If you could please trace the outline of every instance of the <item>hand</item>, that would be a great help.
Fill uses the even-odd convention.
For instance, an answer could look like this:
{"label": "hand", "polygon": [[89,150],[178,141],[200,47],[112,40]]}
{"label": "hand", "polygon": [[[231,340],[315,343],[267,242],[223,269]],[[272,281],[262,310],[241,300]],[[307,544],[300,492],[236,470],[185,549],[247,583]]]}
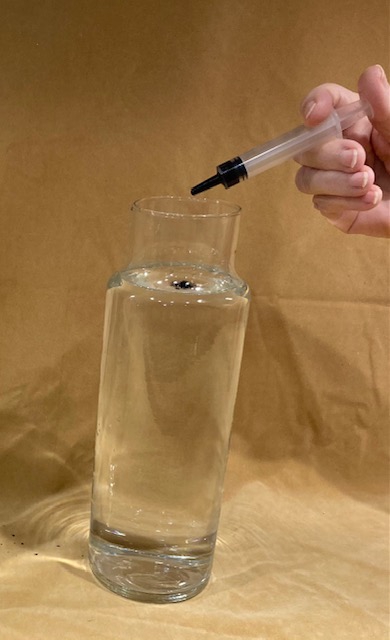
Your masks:
{"label": "hand", "polygon": [[[298,189],[304,193],[313,194],[313,205],[335,226],[346,233],[390,238],[390,88],[383,70],[378,64],[366,69],[359,79],[358,87],[360,96],[368,100],[373,110],[372,119],[364,118],[344,132],[344,138],[337,138],[300,155],[295,158],[302,166],[297,173],[296,182]],[[337,84],[324,84],[312,90],[302,102],[302,111],[307,126],[317,125],[329,115],[332,109],[359,100],[359,95]]]}

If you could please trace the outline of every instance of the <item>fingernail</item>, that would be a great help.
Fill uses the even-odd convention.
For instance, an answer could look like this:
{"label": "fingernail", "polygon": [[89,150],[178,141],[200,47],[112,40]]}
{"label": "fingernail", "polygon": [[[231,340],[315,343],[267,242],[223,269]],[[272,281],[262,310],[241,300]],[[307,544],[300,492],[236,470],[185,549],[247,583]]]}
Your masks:
{"label": "fingernail", "polygon": [[384,86],[388,86],[386,75],[382,66],[378,64],[376,65],[375,65],[377,72],[378,78],[380,79]]}
{"label": "fingernail", "polygon": [[363,189],[367,186],[369,177],[368,172],[364,171],[365,172],[358,172],[352,175],[350,179],[353,187]]}
{"label": "fingernail", "polygon": [[303,114],[305,119],[307,119],[311,114],[314,110],[316,106],[316,102],[315,101],[311,101],[306,105],[304,105],[303,110]]}
{"label": "fingernail", "polygon": [[380,191],[374,190],[376,191],[371,191],[364,195],[364,202],[367,204],[371,204],[375,206],[379,203],[381,195]]}
{"label": "fingernail", "polygon": [[340,158],[343,165],[351,169],[355,167],[357,162],[358,157],[358,153],[356,149],[350,149],[348,150],[343,150],[340,154]]}

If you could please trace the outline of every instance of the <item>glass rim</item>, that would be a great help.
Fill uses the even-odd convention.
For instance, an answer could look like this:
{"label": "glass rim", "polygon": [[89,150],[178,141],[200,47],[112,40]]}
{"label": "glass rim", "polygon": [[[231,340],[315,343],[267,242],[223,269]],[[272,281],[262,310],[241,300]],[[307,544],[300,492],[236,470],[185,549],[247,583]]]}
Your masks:
{"label": "glass rim", "polygon": [[[148,213],[154,216],[181,218],[210,218],[233,217],[238,216],[241,211],[241,207],[228,201],[221,199],[197,198],[190,196],[178,196],[163,195],[159,196],[151,196],[138,199],[131,205],[131,210]],[[206,211],[193,213],[189,211],[170,211],[168,207],[156,209],[156,203],[164,201],[166,202],[185,203],[198,203],[204,206],[210,203],[210,207],[221,207],[221,211]],[[152,207],[152,201],[154,204]]]}

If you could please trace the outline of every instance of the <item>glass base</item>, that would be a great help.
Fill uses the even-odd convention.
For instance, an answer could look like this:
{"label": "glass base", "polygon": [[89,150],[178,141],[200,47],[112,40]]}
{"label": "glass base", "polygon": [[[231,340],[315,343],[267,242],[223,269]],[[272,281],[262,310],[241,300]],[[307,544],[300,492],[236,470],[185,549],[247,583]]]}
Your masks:
{"label": "glass base", "polygon": [[102,540],[92,535],[90,539],[89,559],[92,572],[101,583],[116,594],[134,600],[158,604],[183,601],[193,597],[202,591],[208,583],[211,574],[212,556],[197,558],[169,553],[153,553],[120,547]]}

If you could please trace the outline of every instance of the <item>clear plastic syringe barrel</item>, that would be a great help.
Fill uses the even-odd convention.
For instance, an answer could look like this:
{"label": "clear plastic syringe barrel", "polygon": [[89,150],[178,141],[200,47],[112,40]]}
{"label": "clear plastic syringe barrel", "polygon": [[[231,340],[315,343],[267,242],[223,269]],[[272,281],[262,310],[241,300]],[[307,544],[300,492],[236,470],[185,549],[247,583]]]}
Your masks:
{"label": "clear plastic syringe barrel", "polygon": [[249,178],[283,162],[317,145],[333,138],[342,136],[342,131],[351,126],[365,115],[372,115],[372,110],[369,104],[363,99],[339,108],[331,113],[326,120],[314,127],[300,126],[263,145],[254,148],[240,155]]}

